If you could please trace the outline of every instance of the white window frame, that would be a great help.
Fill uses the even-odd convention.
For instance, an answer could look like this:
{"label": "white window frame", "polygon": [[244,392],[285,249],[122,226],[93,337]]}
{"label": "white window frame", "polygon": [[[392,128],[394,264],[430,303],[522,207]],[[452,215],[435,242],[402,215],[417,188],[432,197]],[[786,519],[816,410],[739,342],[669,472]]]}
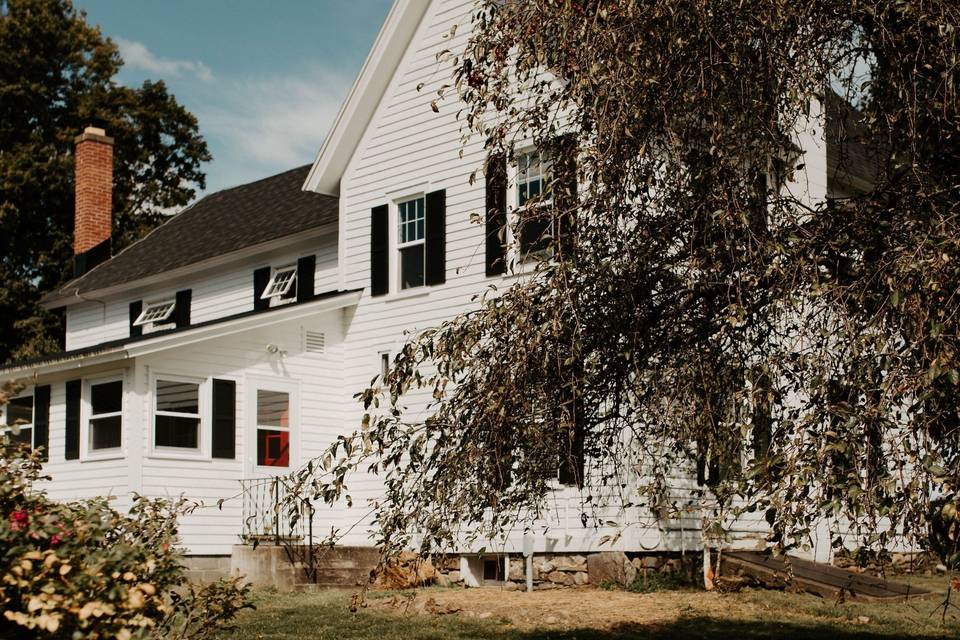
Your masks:
{"label": "white window frame", "polygon": [[28,397],[32,398],[31,407],[31,423],[18,425],[20,429],[30,429],[30,446],[32,450],[36,446],[35,435],[36,403],[35,391],[32,387],[29,391],[23,390],[17,395],[8,399],[8,403],[2,407],[2,424],[0,424],[0,432],[4,435],[13,435],[12,428],[7,424],[8,418],[8,410],[9,402],[13,400]]}
{"label": "white window frame", "polygon": [[[211,458],[210,441],[208,435],[210,420],[209,413],[210,409],[208,399],[212,390],[209,378],[194,377],[160,371],[151,373],[148,397],[149,407],[149,420],[148,424],[150,432],[151,457],[174,458]],[[156,415],[163,415],[183,417],[198,417],[198,447],[193,448],[165,446],[157,445],[156,440]],[[198,384],[198,408],[199,414],[188,414],[176,412],[157,411],[157,383],[161,380],[165,381]]]}
{"label": "white window frame", "polygon": [[[425,194],[421,193],[398,199],[395,203],[392,224],[394,231],[393,239],[394,247],[392,252],[396,266],[395,287],[395,291],[404,293],[410,291],[419,291],[426,288],[426,209]],[[424,232],[422,237],[416,240],[401,242],[401,217],[400,210],[402,206],[412,202],[423,202],[423,222]],[[424,246],[423,253],[423,283],[404,289],[402,285],[403,281],[401,251],[406,248],[420,246]],[[416,217],[414,221],[422,219]]]}
{"label": "white window frame", "polygon": [[[301,388],[299,383],[288,379],[265,377],[247,377],[244,381],[243,387],[246,398],[244,405],[246,411],[247,433],[247,466],[254,477],[281,475],[289,474],[300,466],[300,443],[302,435],[301,422]],[[289,400],[288,430],[289,462],[288,467],[261,466],[257,464],[257,433],[258,429],[257,400],[257,390],[273,391],[287,393]],[[264,426],[264,429],[281,430],[271,426]]]}
{"label": "white window frame", "polygon": [[[84,378],[82,384],[81,423],[80,443],[81,447],[81,460],[97,460],[123,458],[127,440],[126,417],[128,404],[127,397],[127,388],[124,373],[116,373],[93,378]],[[117,416],[121,417],[120,446],[107,449],[92,449],[92,432],[90,423],[92,419]],[[121,382],[121,411],[94,415],[92,411],[91,394],[92,387],[99,385],[117,381]]]}
{"label": "white window frame", "polygon": [[[144,307],[140,314],[133,324],[135,326],[159,325],[168,322],[174,311],[176,306],[176,299],[166,299],[161,301],[145,303]],[[154,311],[163,307],[163,312],[154,317],[150,317]]]}
{"label": "white window frame", "polygon": [[[514,273],[524,273],[529,267],[533,251],[527,254],[521,250],[520,239],[515,232],[516,228],[520,221],[519,203],[521,178],[520,159],[535,153],[540,155],[540,170],[539,177],[542,182],[541,193],[547,188],[553,165],[549,157],[545,160],[542,151],[532,144],[522,147],[513,161],[508,166],[507,209],[507,225],[505,237],[507,265],[514,265]],[[552,202],[552,197],[540,202],[539,206],[549,206]]]}
{"label": "white window frame", "polygon": [[[284,296],[288,294],[297,281],[297,265],[293,264],[273,268],[271,272],[271,276],[260,297],[265,300],[274,300],[278,301],[282,300]],[[282,280],[280,279],[287,274],[291,274],[288,279]]]}

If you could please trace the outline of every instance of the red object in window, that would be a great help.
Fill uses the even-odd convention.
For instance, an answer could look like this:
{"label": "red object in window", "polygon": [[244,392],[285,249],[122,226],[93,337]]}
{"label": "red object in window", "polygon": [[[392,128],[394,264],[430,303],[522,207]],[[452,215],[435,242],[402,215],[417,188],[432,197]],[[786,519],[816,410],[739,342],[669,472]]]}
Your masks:
{"label": "red object in window", "polygon": [[289,467],[289,432],[281,431],[258,430],[258,465],[262,466],[283,467]]}

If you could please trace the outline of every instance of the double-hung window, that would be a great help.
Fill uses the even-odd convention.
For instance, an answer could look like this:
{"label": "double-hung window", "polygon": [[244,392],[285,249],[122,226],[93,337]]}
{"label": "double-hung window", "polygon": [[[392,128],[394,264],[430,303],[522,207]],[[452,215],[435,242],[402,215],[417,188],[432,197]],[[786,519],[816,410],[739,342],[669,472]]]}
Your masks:
{"label": "double-hung window", "polygon": [[548,187],[551,165],[549,159],[541,152],[537,150],[520,154],[517,160],[517,205],[520,211],[519,223],[520,249],[524,253],[546,249],[546,242],[550,227],[549,207],[550,195]]}
{"label": "double-hung window", "polygon": [[136,326],[157,325],[162,324],[170,319],[173,313],[176,304],[175,300],[165,300],[163,301],[146,303],[142,311],[132,324]]}
{"label": "double-hung window", "polygon": [[263,389],[257,389],[256,406],[256,415],[257,465],[268,467],[290,467],[290,394],[286,392]]}
{"label": "double-hung window", "polygon": [[425,197],[420,197],[398,203],[398,227],[399,235],[398,239],[400,288],[405,289],[424,286],[425,282]]}
{"label": "double-hung window", "polygon": [[546,175],[549,168],[549,161],[538,151],[532,151],[520,155],[518,159],[518,173],[517,184],[518,206],[523,206],[530,200],[536,199],[544,193],[546,186]]}
{"label": "double-hung window", "polygon": [[6,431],[11,441],[33,446],[34,400],[32,395],[11,398],[6,406]]}
{"label": "double-hung window", "polygon": [[121,448],[122,424],[122,413],[123,383],[121,379],[99,382],[92,382],[89,387],[88,446],[90,451],[100,451]]}
{"label": "double-hung window", "polygon": [[200,412],[200,384],[196,382],[160,378],[155,381],[155,410],[154,414],[155,430],[154,446],[194,450],[199,450],[201,417]]}
{"label": "double-hung window", "polygon": [[261,298],[265,300],[275,299],[279,300],[288,298],[296,295],[296,283],[297,269],[296,265],[288,265],[288,266],[276,268],[272,271],[271,277],[262,293]]}

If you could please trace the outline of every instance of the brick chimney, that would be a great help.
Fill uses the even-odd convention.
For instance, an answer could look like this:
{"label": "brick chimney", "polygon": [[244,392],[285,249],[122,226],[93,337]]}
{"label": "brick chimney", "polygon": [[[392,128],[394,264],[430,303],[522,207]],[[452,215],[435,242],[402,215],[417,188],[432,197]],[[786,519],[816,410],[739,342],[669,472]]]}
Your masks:
{"label": "brick chimney", "polygon": [[113,138],[107,136],[102,128],[88,126],[75,140],[75,220],[74,235],[75,275],[81,275],[111,256],[110,243],[112,224],[113,157]]}

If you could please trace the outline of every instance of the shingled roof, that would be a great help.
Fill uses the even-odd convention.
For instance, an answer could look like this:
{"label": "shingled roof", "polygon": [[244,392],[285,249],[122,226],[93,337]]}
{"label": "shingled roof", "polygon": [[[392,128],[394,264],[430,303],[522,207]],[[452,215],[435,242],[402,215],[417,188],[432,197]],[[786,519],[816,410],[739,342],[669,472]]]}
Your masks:
{"label": "shingled roof", "polygon": [[128,283],[259,244],[299,233],[335,222],[338,215],[338,198],[301,190],[311,165],[306,165],[273,176],[208,195],[165,222],[142,239],[83,275],[70,281],[43,298],[42,303],[51,306],[68,297]]}

